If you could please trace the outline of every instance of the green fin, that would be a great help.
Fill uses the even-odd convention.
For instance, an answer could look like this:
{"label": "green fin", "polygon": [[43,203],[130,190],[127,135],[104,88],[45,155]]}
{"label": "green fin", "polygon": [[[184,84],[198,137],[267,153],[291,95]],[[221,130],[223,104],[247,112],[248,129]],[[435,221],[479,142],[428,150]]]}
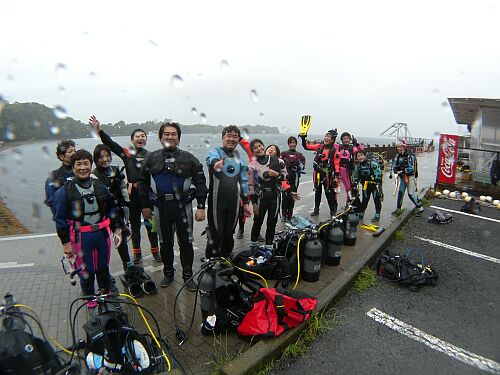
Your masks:
{"label": "green fin", "polygon": [[311,117],[310,115],[306,115],[301,117],[300,126],[300,130],[299,134],[300,136],[304,136],[306,137],[311,124]]}

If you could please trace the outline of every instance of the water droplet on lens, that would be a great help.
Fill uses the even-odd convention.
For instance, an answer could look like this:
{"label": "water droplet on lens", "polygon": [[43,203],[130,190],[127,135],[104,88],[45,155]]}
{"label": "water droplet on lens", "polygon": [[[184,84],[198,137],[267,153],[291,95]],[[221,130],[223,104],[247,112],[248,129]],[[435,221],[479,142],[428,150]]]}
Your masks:
{"label": "water droplet on lens", "polygon": [[205,144],[206,148],[209,148],[211,144],[210,145],[210,141],[207,137],[205,140]]}
{"label": "water droplet on lens", "polygon": [[207,118],[205,114],[203,113],[201,113],[200,116],[200,120],[202,123],[206,123],[207,122]]}
{"label": "water droplet on lens", "polygon": [[178,89],[184,87],[184,82],[181,76],[177,75],[173,75],[171,78],[171,83],[173,87]]}
{"label": "water droplet on lens", "polygon": [[136,151],[134,146],[132,145],[128,147],[128,151],[130,155],[136,155]]}
{"label": "water droplet on lens", "polygon": [[193,116],[197,116],[198,114],[197,109],[194,107],[192,107],[191,110],[191,112]]}
{"label": "water droplet on lens", "polygon": [[438,96],[439,92],[440,91],[436,88],[434,89],[433,89],[432,93],[434,96]]}
{"label": "water droplet on lens", "polygon": [[55,67],[56,75],[57,75],[59,79],[66,79],[67,67],[64,63],[57,63]]}
{"label": "water droplet on lens", "polygon": [[264,117],[264,113],[260,112],[259,115],[260,119],[262,120]]}
{"label": "water droplet on lens", "polygon": [[158,46],[156,42],[154,40],[150,40],[148,41],[152,46],[157,47]]}
{"label": "water droplet on lens", "polygon": [[41,149],[44,153],[49,154],[50,154],[50,153],[47,146],[45,144]]}
{"label": "water droplet on lens", "polygon": [[65,96],[66,94],[66,90],[64,86],[59,86],[58,91],[61,95]]}
{"label": "water droplet on lens", "polygon": [[60,133],[61,131],[60,127],[56,126],[57,125],[53,125],[49,127],[50,132],[52,133],[50,134],[56,135]]}
{"label": "water droplet on lens", "polygon": [[40,206],[35,203],[32,203],[32,217],[37,219],[41,217],[40,210]]}
{"label": "water droplet on lens", "polygon": [[17,137],[14,127],[11,125],[9,125],[6,129],[4,135],[4,139],[8,141],[14,141]]}
{"label": "water droplet on lens", "polygon": [[41,125],[40,121],[36,120],[34,120],[33,123],[33,127],[35,128],[39,128]]}
{"label": "water droplet on lens", "polygon": [[224,59],[220,61],[219,68],[222,70],[229,69],[229,64],[227,60]]}
{"label": "water droplet on lens", "polygon": [[90,71],[89,73],[89,77],[92,79],[94,79],[96,77],[96,73],[94,71]]}
{"label": "water droplet on lens", "polygon": [[458,74],[459,76],[463,76],[467,73],[466,72],[462,70],[463,71],[459,71]]}
{"label": "water droplet on lens", "polygon": [[258,101],[258,95],[256,90],[252,89],[250,92],[250,96],[253,101],[256,102]]}
{"label": "water droplet on lens", "polygon": [[53,110],[55,116],[60,119],[65,119],[67,116],[66,110],[63,106],[59,105],[56,105]]}
{"label": "water droplet on lens", "polygon": [[8,81],[13,81],[14,80],[14,76],[12,74],[8,74],[7,77],[6,77]]}
{"label": "water droplet on lens", "polygon": [[45,254],[45,250],[41,248],[39,249],[38,250],[38,254],[41,255]]}

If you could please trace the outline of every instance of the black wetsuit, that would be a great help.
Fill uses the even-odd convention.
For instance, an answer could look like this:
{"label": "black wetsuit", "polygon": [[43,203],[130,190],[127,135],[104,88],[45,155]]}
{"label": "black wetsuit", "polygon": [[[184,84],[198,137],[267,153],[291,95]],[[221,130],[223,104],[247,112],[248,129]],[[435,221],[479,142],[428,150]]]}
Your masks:
{"label": "black wetsuit", "polygon": [[[131,237],[134,253],[140,252],[141,236],[140,232],[141,226],[141,220],[142,208],[148,208],[141,206],[139,194],[137,187],[137,183],[141,175],[141,170],[142,164],[149,152],[143,148],[136,149],[133,153],[127,148],[123,148],[117,143],[111,139],[111,137],[101,130],[99,134],[102,142],[110,148],[112,152],[119,156],[123,161],[127,176],[128,183],[133,184],[130,193],[130,222],[132,234]],[[158,245],[158,238],[156,233],[152,233],[150,227],[146,226],[148,236],[153,252],[156,252]]]}
{"label": "black wetsuit", "polygon": [[[275,229],[277,223],[280,205],[281,191],[281,183],[286,177],[286,168],[277,157],[264,155],[259,157],[250,163],[248,173],[248,181],[251,197],[253,203],[258,203],[259,210],[258,215],[254,217],[254,221],[251,232],[251,244],[256,245],[266,213],[268,214],[265,241],[267,247],[273,244]],[[271,169],[280,173],[278,177],[269,177],[269,171]]]}
{"label": "black wetsuit", "polygon": [[[209,258],[218,256],[229,257],[234,247],[234,232],[238,219],[240,207],[240,197],[244,203],[248,203],[247,167],[236,150],[229,151],[221,147],[215,149],[210,150],[207,157],[207,164],[209,168],[209,184],[208,207],[207,217],[208,221],[208,239],[206,249],[206,257]],[[222,171],[215,171],[213,166],[224,157],[224,165]]]}
{"label": "black wetsuit", "polygon": [[[206,181],[202,165],[196,157],[190,153],[177,148],[173,150],[157,150],[149,154],[144,162],[139,183],[139,187],[141,202],[144,207],[154,204],[154,210],[158,234],[160,239],[160,247],[161,255],[164,265],[164,274],[171,277],[174,272],[174,254],[173,250],[174,240],[174,235],[176,231],[180,250],[180,258],[183,271],[183,278],[188,279],[192,274],[192,267],[194,255],[193,244],[193,221],[192,198],[196,198],[198,208],[204,208],[207,195]],[[190,189],[193,184],[195,189]]]}
{"label": "black wetsuit", "polygon": [[[103,168],[99,166],[96,166],[92,173],[106,186],[112,195],[113,195],[120,210],[120,215],[121,225],[125,226],[128,220],[126,212],[130,203],[128,200],[128,193],[123,192],[126,187],[125,177],[120,169],[115,166],[110,166],[107,168]],[[117,249],[125,269],[127,268],[127,264],[130,264],[131,259],[129,254],[127,242],[127,236],[122,234],[122,241],[120,245]]]}
{"label": "black wetsuit", "polygon": [[54,197],[55,194],[58,189],[63,186],[65,182],[72,179],[74,175],[71,166],[67,166],[62,163],[61,167],[51,172],[45,182],[45,186],[46,198],[44,202],[51,210],[53,215],[53,220],[55,220],[55,209],[53,205]]}
{"label": "black wetsuit", "polygon": [[282,214],[286,219],[290,219],[293,215],[293,210],[295,202],[292,196],[291,192],[297,192],[298,190],[300,175],[304,168],[305,164],[305,158],[303,154],[295,150],[290,149],[281,153],[280,157],[284,162],[286,166],[288,175],[287,180],[290,187],[283,192]]}

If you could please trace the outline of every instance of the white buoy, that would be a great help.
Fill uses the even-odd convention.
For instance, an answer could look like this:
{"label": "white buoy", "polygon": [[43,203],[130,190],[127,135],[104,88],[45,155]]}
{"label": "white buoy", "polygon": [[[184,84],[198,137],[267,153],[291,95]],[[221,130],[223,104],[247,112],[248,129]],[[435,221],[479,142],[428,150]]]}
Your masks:
{"label": "white buoy", "polygon": [[440,196],[441,198],[442,193],[438,191],[436,191],[435,194],[435,196],[439,198]]}
{"label": "white buoy", "polygon": [[444,193],[442,194],[446,196],[450,194],[450,191],[446,189],[441,193]]}
{"label": "white buoy", "polygon": [[451,192],[450,194],[449,192],[449,197],[452,198],[456,198],[457,195],[456,192]]}
{"label": "white buoy", "polygon": [[499,211],[500,209],[500,205],[499,203],[496,207]]}
{"label": "white buoy", "polygon": [[462,192],[462,197],[464,198],[468,197],[468,193],[464,192]]}
{"label": "white buoy", "polygon": [[479,200],[484,202],[486,199],[486,197],[482,195],[481,195],[479,199],[481,199]]}
{"label": "white buoy", "polygon": [[486,201],[489,203],[493,202],[492,201],[492,197],[490,196],[486,196]]}
{"label": "white buoy", "polygon": [[493,200],[493,202],[492,202],[494,206],[498,206],[500,204],[500,200]]}
{"label": "white buoy", "polygon": [[468,203],[469,202],[471,201],[472,197],[468,196],[467,195],[464,199],[464,201]]}

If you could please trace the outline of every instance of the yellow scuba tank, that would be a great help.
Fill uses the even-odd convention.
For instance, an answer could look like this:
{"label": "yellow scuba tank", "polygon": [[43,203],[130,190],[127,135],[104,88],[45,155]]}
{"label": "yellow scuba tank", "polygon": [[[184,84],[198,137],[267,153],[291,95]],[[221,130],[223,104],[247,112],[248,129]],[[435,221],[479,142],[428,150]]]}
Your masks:
{"label": "yellow scuba tank", "polygon": [[311,124],[311,117],[310,115],[306,115],[301,117],[300,125],[300,129],[299,136],[302,136],[307,137],[307,134]]}

